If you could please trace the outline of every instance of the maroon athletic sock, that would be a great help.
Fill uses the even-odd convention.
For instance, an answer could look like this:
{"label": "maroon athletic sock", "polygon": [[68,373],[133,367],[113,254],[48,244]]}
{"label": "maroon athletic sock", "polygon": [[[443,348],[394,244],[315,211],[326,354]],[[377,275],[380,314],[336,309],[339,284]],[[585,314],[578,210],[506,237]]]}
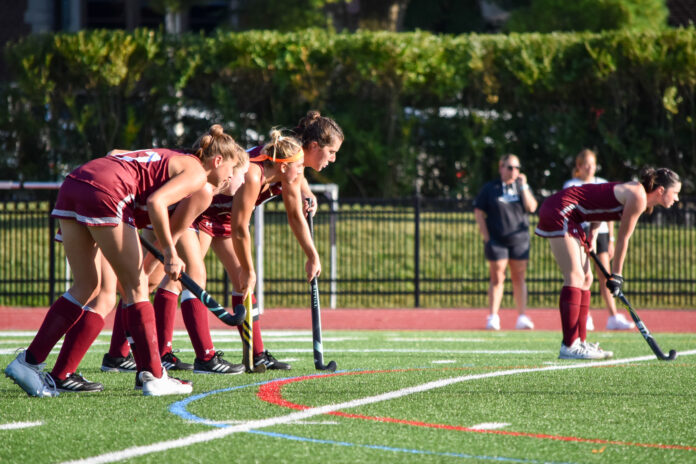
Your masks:
{"label": "maroon athletic sock", "polygon": [[172,345],[176,311],[178,303],[179,295],[166,289],[158,288],[154,298],[153,304],[155,311],[159,351],[160,356],[172,351]]}
{"label": "maroon athletic sock", "polygon": [[112,331],[110,346],[108,354],[113,358],[120,357],[126,357],[129,352],[129,345],[126,337],[124,317],[124,312],[122,300],[119,300],[116,310],[114,319],[114,323]]}
{"label": "maroon athletic sock", "polygon": [[580,309],[581,296],[582,290],[576,287],[564,286],[562,289],[560,299],[560,309],[563,332],[563,343],[569,348],[578,337],[578,321]]}
{"label": "maroon athletic sock", "polygon": [[260,355],[264,351],[264,347],[262,338],[259,320],[254,320],[252,329],[253,335],[253,354],[255,357]]}
{"label": "maroon athletic sock", "polygon": [[581,290],[581,299],[579,309],[578,328],[579,336],[580,340],[584,342],[586,340],[587,330],[586,326],[589,313],[590,302],[591,298],[591,294],[590,290]]}
{"label": "maroon athletic sock", "polygon": [[196,298],[191,298],[181,302],[181,310],[184,322],[196,354],[196,358],[202,361],[208,361],[214,356],[215,352],[213,342],[210,333],[207,308],[201,301]]}
{"label": "maroon athletic sock", "polygon": [[127,330],[134,343],[134,355],[138,371],[148,371],[158,378],[162,377],[162,367],[158,349],[157,337],[154,310],[152,304],[148,301],[136,303],[125,307],[127,327]]}
{"label": "maroon athletic sock", "polygon": [[75,373],[82,359],[104,326],[104,320],[101,315],[92,311],[84,311],[83,316],[67,332],[56,363],[51,372],[52,377],[62,380],[65,380],[69,374]]}
{"label": "maroon athletic sock", "polygon": [[45,361],[51,350],[66,332],[81,318],[84,311],[80,305],[64,296],[62,296],[53,303],[45,317],[39,330],[32,342],[26,351],[25,358],[30,364],[39,364]]}

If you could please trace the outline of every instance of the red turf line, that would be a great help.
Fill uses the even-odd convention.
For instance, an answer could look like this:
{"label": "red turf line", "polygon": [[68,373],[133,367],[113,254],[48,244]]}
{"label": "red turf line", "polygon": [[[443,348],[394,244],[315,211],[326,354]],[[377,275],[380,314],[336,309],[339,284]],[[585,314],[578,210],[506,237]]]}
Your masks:
{"label": "red turf line", "polygon": [[[488,311],[484,309],[376,309],[325,309],[322,313],[322,324],[325,330],[484,330]],[[639,310],[640,316],[652,332],[696,333],[696,311],[684,310],[659,310]],[[28,308],[0,307],[0,330],[38,330],[48,308]],[[311,313],[309,309],[271,309],[266,310],[261,317],[263,329],[311,329]],[[530,309],[526,312],[533,320],[537,330],[561,331],[559,311],[555,309]],[[517,314],[516,310],[504,309],[500,311],[502,330],[514,330]],[[598,331],[602,331],[606,325],[608,311],[594,308],[591,312]],[[209,315],[210,327],[216,329],[229,328],[213,315]],[[185,329],[181,313],[177,310],[175,324],[175,329]],[[113,311],[105,320],[105,330],[111,329],[113,322]]]}
{"label": "red turf line", "polygon": [[[328,414],[341,417],[421,427],[468,432],[552,440],[572,442],[652,448],[663,449],[671,449],[689,451],[696,451],[696,446],[670,445],[649,443],[629,442],[555,435],[511,431],[476,429],[468,427],[433,423],[385,417],[370,416],[335,411]],[[309,409],[311,406],[297,404],[283,399],[282,389],[286,384],[309,380],[344,375],[372,374],[376,373],[399,372],[405,370],[380,370],[378,371],[369,371],[349,372],[320,375],[306,376],[290,379],[282,379],[265,384],[260,387],[257,396],[263,401],[283,407],[299,410]]]}

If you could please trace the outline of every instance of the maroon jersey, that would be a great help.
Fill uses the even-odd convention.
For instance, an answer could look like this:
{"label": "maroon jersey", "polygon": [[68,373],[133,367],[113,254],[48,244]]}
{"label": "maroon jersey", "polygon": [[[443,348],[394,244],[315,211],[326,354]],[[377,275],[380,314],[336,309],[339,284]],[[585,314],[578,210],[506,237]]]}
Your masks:
{"label": "maroon jersey", "polygon": [[565,189],[558,192],[546,199],[539,210],[539,222],[535,231],[537,235],[544,237],[562,236],[568,233],[584,241],[585,235],[582,226],[582,222],[620,221],[624,207],[616,198],[614,194],[614,188],[618,182],[599,184],[586,184]]}
{"label": "maroon jersey", "polygon": [[[194,227],[199,230],[213,237],[231,237],[231,211],[233,196],[222,194],[218,194],[213,197],[210,207],[194,221]],[[271,185],[264,191],[260,191],[257,197],[255,205],[257,206],[269,200],[282,193],[281,185],[279,182]],[[253,161],[253,158],[259,155],[263,146],[258,146],[247,150],[252,163],[257,164],[261,170],[261,184],[263,187],[265,180],[265,175],[262,161]]]}
{"label": "maroon jersey", "polygon": [[[54,211],[51,214],[56,217],[72,218],[89,225],[115,225],[123,220],[133,225],[136,223],[136,209],[145,205],[148,197],[169,180],[168,166],[171,159],[176,156],[194,156],[182,152],[165,149],[147,149],[98,158],[88,162],[70,173],[61,187]],[[141,212],[138,216],[138,226],[142,227],[149,223],[149,217]]]}

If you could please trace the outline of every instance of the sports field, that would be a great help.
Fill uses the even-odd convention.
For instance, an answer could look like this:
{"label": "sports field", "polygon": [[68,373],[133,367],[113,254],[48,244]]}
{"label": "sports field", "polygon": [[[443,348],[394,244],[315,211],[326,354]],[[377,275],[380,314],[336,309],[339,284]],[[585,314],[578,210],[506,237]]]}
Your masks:
{"label": "sports field", "polygon": [[[615,358],[607,361],[558,361],[559,331],[499,331],[324,331],[325,362],[336,360],[339,370],[334,374],[315,371],[312,360],[310,330],[265,331],[265,346],[279,359],[292,361],[293,370],[231,376],[186,374],[180,376],[194,380],[194,396],[148,398],[133,390],[134,374],[101,373],[101,357],[108,348],[109,333],[102,333],[79,368],[88,379],[104,383],[106,389],[103,393],[79,394],[64,393],[53,399],[30,398],[3,375],[0,379],[0,463],[57,462],[150,462],[154,463],[251,462],[353,463],[358,462],[448,462],[593,463],[598,462],[665,463],[696,462],[696,407],[694,375],[696,371],[696,336],[692,333],[655,333],[662,349],[677,349],[681,356],[674,362],[657,361],[639,333],[592,332],[590,339],[615,352]],[[3,369],[13,358],[15,349],[29,345],[33,331],[0,331],[0,365]],[[242,359],[237,331],[214,331],[213,339],[229,360]],[[185,332],[175,332],[175,344],[183,361],[192,362],[194,354]],[[54,350],[47,362],[51,367],[58,352]]]}

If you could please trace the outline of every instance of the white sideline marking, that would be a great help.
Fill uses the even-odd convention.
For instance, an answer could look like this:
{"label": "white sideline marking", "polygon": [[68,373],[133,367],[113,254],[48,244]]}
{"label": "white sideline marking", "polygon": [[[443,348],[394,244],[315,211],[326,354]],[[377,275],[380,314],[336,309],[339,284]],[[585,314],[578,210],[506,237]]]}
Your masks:
{"label": "white sideline marking", "polygon": [[[340,410],[353,408],[395,399],[467,381],[488,378],[515,375],[526,373],[576,369],[591,367],[617,365],[645,361],[656,360],[654,355],[616,360],[575,363],[571,361],[568,365],[505,370],[438,380],[386,393],[340,403],[311,408],[276,417],[249,421],[221,429],[197,433],[187,436],[148,445],[139,446],[78,460],[68,461],[61,464],[98,464],[118,461],[176,448],[180,448],[225,437],[236,433],[290,423]],[[679,353],[683,356],[696,354],[696,349]]]}
{"label": "white sideline marking", "polygon": [[487,342],[491,342],[491,339],[471,338],[458,338],[454,337],[448,338],[415,338],[397,337],[387,339],[387,341],[392,342],[454,342],[479,343]]}
{"label": "white sideline marking", "polygon": [[483,423],[470,426],[469,428],[473,429],[482,430],[489,430],[500,429],[505,427],[511,425],[510,423],[494,422],[490,422],[492,423]]}
{"label": "white sideline marking", "polygon": [[10,430],[26,428],[38,426],[43,425],[43,422],[39,421],[34,422],[17,422],[2,424],[0,424],[0,430]]}
{"label": "white sideline marking", "polygon": [[449,364],[454,363],[457,361],[455,360],[434,360],[430,362],[433,364]]}
{"label": "white sideline marking", "polygon": [[[442,354],[498,354],[541,354],[556,353],[558,350],[466,350],[427,349],[353,349],[331,348],[331,353],[421,353],[425,354],[429,353]],[[284,348],[277,351],[284,353],[311,353],[314,351],[310,348]],[[178,351],[184,353],[194,352],[192,348],[178,349]]]}

